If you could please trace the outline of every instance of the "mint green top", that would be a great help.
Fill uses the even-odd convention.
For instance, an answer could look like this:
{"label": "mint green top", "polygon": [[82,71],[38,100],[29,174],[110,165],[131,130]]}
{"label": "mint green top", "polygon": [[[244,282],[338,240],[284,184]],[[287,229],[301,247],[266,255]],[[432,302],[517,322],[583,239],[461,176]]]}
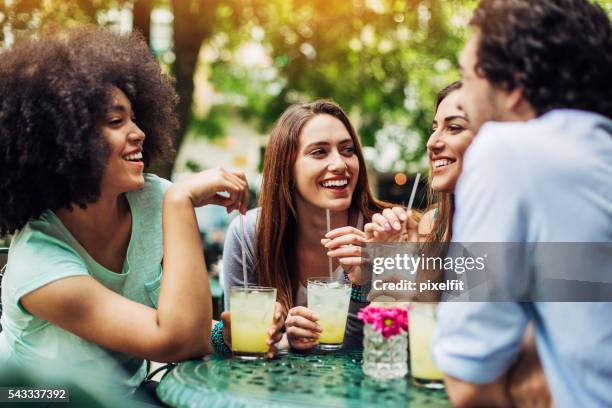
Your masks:
{"label": "mint green top", "polygon": [[3,313],[1,321],[3,330],[0,334],[0,362],[3,355],[11,362],[35,367],[41,364],[48,366],[57,366],[60,371],[72,366],[82,372],[98,376],[111,376],[121,387],[125,386],[128,393],[134,390],[146,376],[144,360],[107,349],[85,340],[53,324],[29,314],[21,305],[21,297],[53,281],[73,276],[91,276],[106,287],[127,298],[155,308],[159,294],[162,268],[163,240],[161,219],[163,195],[170,185],[168,181],[151,174],[145,174],[145,186],[140,190],[126,193],[132,216],[131,236],[122,273],[112,272],[95,261],[78,242],[52,210],[47,210],[37,219],[31,221],[16,234],[10,247],[7,268],[2,283],[2,297]]}

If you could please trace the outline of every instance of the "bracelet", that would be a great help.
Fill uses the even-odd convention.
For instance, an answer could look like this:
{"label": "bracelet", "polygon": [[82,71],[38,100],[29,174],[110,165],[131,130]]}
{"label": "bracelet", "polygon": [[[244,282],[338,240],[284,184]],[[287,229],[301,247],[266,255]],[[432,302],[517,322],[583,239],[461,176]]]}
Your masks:
{"label": "bracelet", "polygon": [[352,285],[351,294],[351,300],[363,303],[367,302],[367,296],[369,292],[365,286],[356,285]]}
{"label": "bracelet", "polygon": [[223,355],[231,353],[231,349],[225,344],[223,337],[223,328],[224,326],[222,320],[216,323],[211,332],[211,344],[213,349],[215,353]]}
{"label": "bracelet", "polygon": [[[367,301],[367,296],[369,292],[369,288],[365,285],[361,286],[361,285],[352,284],[351,291],[350,300],[362,303],[366,303]],[[348,275],[345,270],[344,272],[344,276],[347,281],[348,279]]]}

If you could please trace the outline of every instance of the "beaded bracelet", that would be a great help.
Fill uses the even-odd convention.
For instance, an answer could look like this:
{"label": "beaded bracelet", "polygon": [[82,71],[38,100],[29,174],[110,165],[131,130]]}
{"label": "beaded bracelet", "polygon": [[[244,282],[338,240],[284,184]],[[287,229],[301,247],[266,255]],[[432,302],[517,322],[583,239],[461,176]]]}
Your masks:
{"label": "beaded bracelet", "polygon": [[368,288],[364,286],[356,285],[352,285],[351,294],[351,300],[363,303],[367,302],[367,296],[369,292]]}
{"label": "beaded bracelet", "polygon": [[225,343],[223,336],[223,323],[224,322],[220,321],[216,323],[211,332],[211,344],[213,349],[215,353],[220,354],[230,354],[231,350]]}
{"label": "beaded bracelet", "polygon": [[[366,285],[361,286],[361,285],[352,284],[351,293],[351,297],[350,295],[351,300],[363,303],[367,302],[367,296],[369,292],[369,287]],[[348,279],[348,275],[345,270],[344,272],[344,277],[347,281]]]}

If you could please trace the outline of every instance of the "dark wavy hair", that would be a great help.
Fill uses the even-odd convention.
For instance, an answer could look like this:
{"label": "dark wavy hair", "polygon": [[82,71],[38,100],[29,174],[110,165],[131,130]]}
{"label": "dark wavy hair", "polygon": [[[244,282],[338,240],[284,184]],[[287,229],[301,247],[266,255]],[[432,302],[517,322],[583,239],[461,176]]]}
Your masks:
{"label": "dark wavy hair", "polygon": [[610,20],[601,7],[586,0],[482,0],[476,10],[470,24],[480,30],[480,40],[477,58],[477,72],[495,85],[507,90],[523,87],[525,98],[539,115],[556,108],[572,108],[600,113],[608,118],[612,117],[612,30]]}
{"label": "dark wavy hair", "polygon": [[138,125],[145,133],[143,157],[146,166],[155,158],[168,158],[173,152],[171,138],[177,124],[174,109],[178,99],[171,79],[163,73],[145,42],[139,34],[117,35],[101,28],[81,27],[76,29],[46,32],[38,38],[30,38],[19,41],[9,50],[0,54],[0,207],[0,236],[22,228],[30,219],[37,218],[45,209],[72,208],[73,204],[83,208],[99,199],[103,171],[110,151],[100,131],[100,125],[110,105],[112,85],[121,89],[130,100]]}

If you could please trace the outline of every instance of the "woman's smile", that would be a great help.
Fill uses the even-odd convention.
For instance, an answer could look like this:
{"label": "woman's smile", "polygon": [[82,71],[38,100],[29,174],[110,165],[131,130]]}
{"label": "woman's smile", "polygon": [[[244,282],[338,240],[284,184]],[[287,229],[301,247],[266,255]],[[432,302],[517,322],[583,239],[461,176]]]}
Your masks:
{"label": "woman's smile", "polygon": [[300,146],[298,156],[294,165],[294,177],[298,198],[318,208],[328,208],[334,211],[343,211],[349,208],[359,173],[359,162],[355,152],[354,142],[351,136],[341,121],[330,115],[321,114],[312,118],[304,127],[299,137]]}
{"label": "woman's smile", "polygon": [[142,152],[142,149],[136,149],[136,150],[122,156],[122,159],[127,162],[131,165],[136,167],[140,169],[144,169],[144,164]]}
{"label": "woman's smile", "polygon": [[474,137],[465,114],[457,103],[459,92],[455,91],[449,94],[439,104],[433,121],[432,132],[427,144],[428,156],[430,164],[431,180],[431,186],[434,191],[453,192],[457,181],[461,173],[463,156]]}
{"label": "woman's smile", "polygon": [[323,181],[319,183],[320,186],[332,194],[338,196],[343,196],[349,193],[349,177],[331,177],[333,178],[328,178]]}
{"label": "woman's smile", "polygon": [[438,157],[440,158],[435,158],[431,160],[434,173],[439,172],[445,171],[446,170],[456,162],[456,161],[457,160],[446,157]]}
{"label": "woman's smile", "polygon": [[143,174],[144,168],[143,144],[145,139],[145,135],[135,122],[135,116],[130,102],[124,92],[114,86],[111,91],[113,96],[111,106],[107,115],[107,123],[101,127],[102,133],[107,143],[113,152],[112,157],[117,158],[109,161],[105,169],[104,186],[120,192],[125,192],[142,188],[144,184],[144,178]]}

